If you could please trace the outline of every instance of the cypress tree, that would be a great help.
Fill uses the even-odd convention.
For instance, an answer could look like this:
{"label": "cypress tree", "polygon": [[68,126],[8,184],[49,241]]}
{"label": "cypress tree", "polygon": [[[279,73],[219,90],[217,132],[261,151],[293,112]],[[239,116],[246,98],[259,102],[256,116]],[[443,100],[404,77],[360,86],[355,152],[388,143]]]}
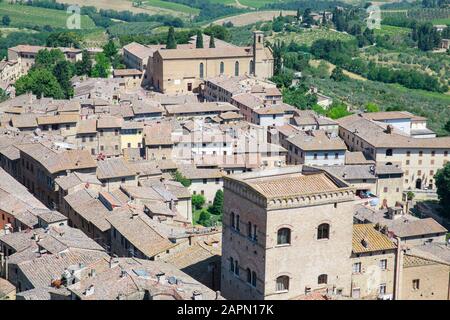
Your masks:
{"label": "cypress tree", "polygon": [[215,48],[215,43],[214,34],[212,34],[210,35],[209,48]]}
{"label": "cypress tree", "polygon": [[198,30],[197,32],[196,41],[196,48],[204,48],[203,43],[203,35],[201,31],[202,30]]}
{"label": "cypress tree", "polygon": [[175,32],[173,27],[170,27],[168,33],[168,35],[166,45],[166,49],[176,49],[177,47],[176,41],[175,38]]}

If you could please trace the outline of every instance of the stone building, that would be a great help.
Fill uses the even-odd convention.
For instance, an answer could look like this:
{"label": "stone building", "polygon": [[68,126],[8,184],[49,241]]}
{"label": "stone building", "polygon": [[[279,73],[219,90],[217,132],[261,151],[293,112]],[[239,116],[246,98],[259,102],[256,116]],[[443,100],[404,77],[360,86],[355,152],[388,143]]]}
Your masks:
{"label": "stone building", "polygon": [[124,122],[122,118],[111,116],[103,116],[98,119],[97,124],[98,138],[99,150],[98,152],[107,157],[115,157],[121,155],[122,150],[121,147],[121,142],[120,131]]}
{"label": "stone building", "polygon": [[254,75],[262,79],[270,78],[273,74],[273,56],[270,48],[264,47],[264,32],[254,31],[254,45],[250,47],[240,47],[223,42],[223,44],[214,48],[193,48],[189,46],[180,46],[176,49],[159,49],[154,52],[147,65],[147,77],[149,82],[155,89],[164,93],[181,93],[200,92],[200,86],[206,78],[217,76],[221,74],[238,76],[243,75]]}
{"label": "stone building", "polygon": [[345,143],[336,135],[320,130],[303,132],[303,130],[286,139],[288,152],[287,163],[296,165],[300,164],[324,166],[337,165],[343,165],[345,162],[345,154],[347,149]]}
{"label": "stone building", "polygon": [[401,261],[402,259],[402,268],[400,272],[399,283],[400,292],[398,298],[402,300],[450,300],[450,247],[445,242],[429,242],[415,247],[409,248],[402,252]]}
{"label": "stone building", "polygon": [[404,171],[403,181],[404,190],[412,190],[435,189],[435,183],[434,176],[438,169],[442,168],[450,159],[449,153],[450,149],[450,137],[442,137],[418,138],[407,133],[414,131],[411,121],[406,124],[396,124],[373,120],[374,116],[369,119],[363,114],[359,115],[352,115],[339,119],[339,136],[344,140],[350,151],[361,151],[369,158],[374,160],[378,163],[382,163],[398,165]]}
{"label": "stone building", "polygon": [[353,227],[352,257],[351,255],[352,265],[352,270],[351,297],[357,299],[375,299],[392,300],[394,292],[394,282],[397,265],[396,256],[397,247],[394,244],[387,236],[376,230],[374,224],[355,224]]}
{"label": "stone building", "polygon": [[97,165],[90,153],[86,150],[64,150],[54,146],[49,147],[41,143],[29,143],[16,146],[20,151],[20,171],[22,175],[19,179],[28,189],[33,194],[47,206],[53,208],[58,208],[59,204],[59,197],[55,183],[56,177],[67,175],[68,171],[89,173],[95,171]]}
{"label": "stone building", "polygon": [[224,177],[224,206],[221,292],[226,299],[289,299],[316,291],[326,292],[338,295],[350,296],[352,239],[353,208],[355,196],[355,189],[326,172],[302,173],[301,167],[289,167]]}
{"label": "stone building", "polygon": [[21,74],[26,74],[28,71],[34,64],[36,56],[40,50],[46,50],[59,49],[64,55],[67,60],[71,62],[81,61],[82,57],[82,50],[74,48],[66,48],[62,47],[58,48],[53,48],[40,46],[26,45],[17,45],[19,46],[12,47],[8,49],[8,61],[19,61],[21,69]]}

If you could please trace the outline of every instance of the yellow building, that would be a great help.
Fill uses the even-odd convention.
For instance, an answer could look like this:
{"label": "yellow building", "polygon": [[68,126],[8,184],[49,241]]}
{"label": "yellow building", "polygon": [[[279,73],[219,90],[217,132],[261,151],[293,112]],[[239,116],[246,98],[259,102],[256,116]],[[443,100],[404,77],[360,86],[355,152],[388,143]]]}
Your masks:
{"label": "yellow building", "polygon": [[150,85],[160,92],[167,93],[181,93],[198,92],[200,86],[206,78],[218,76],[222,74],[231,76],[252,75],[262,79],[270,78],[273,74],[273,55],[271,49],[264,46],[264,34],[260,31],[254,31],[254,45],[250,47],[239,47],[222,41],[220,46],[213,48],[192,48],[188,46],[181,46],[176,49],[161,49],[156,51],[149,59],[147,65],[147,76]]}
{"label": "yellow building", "polygon": [[121,149],[132,148],[142,148],[143,144],[143,122],[124,122],[124,123],[121,129]]}
{"label": "yellow building", "polygon": [[352,263],[351,294],[354,299],[379,299],[392,300],[394,295],[394,277],[396,269],[396,253],[397,249],[393,242],[385,235],[375,229],[374,224],[354,224],[353,229],[352,254],[351,257]]}

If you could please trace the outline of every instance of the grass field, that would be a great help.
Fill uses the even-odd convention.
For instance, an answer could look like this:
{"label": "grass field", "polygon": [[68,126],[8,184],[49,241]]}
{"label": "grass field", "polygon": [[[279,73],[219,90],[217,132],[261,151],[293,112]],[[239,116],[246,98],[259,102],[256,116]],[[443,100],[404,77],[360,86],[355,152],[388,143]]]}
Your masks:
{"label": "grass field", "polygon": [[[0,3],[0,16],[8,15],[11,19],[10,27],[23,27],[44,26],[48,25],[55,28],[66,28],[66,21],[69,16],[65,11],[42,8],[20,5],[4,3]],[[81,23],[83,28],[94,28],[95,26],[94,22],[87,16],[82,16]]]}
{"label": "grass field", "polygon": [[161,0],[148,0],[143,2],[143,4],[146,8],[148,6],[172,11],[175,13],[181,13],[189,15],[196,15],[198,14],[200,10],[199,9],[188,6],[185,5],[172,2],[169,2]]}
{"label": "grass field", "polygon": [[295,32],[285,33],[279,33],[275,34],[268,38],[269,41],[276,41],[280,40],[289,43],[292,41],[301,45],[311,46],[314,41],[321,39],[334,40],[349,41],[355,38],[348,34],[331,30],[321,29],[305,29],[300,33]]}
{"label": "grass field", "polygon": [[395,26],[383,25],[382,24],[381,29],[374,29],[375,35],[386,35],[390,36],[397,35],[407,35],[409,34],[411,30],[407,28],[397,27]]}
{"label": "grass field", "polygon": [[[263,7],[267,4],[273,3],[280,2],[279,0],[232,0],[211,0],[211,2],[216,3],[218,3],[226,5],[238,6],[254,8],[259,8]],[[285,0],[285,2],[289,1],[290,0]]]}
{"label": "grass field", "polygon": [[[310,65],[317,68],[320,64],[322,62],[324,62],[328,67],[328,73],[331,74],[332,72],[336,67],[335,65],[327,61],[319,59],[312,59],[314,60],[310,60],[309,63]],[[345,70],[343,70],[343,73],[347,76],[352,79],[363,81],[366,81],[367,79],[359,75],[349,71]]]}
{"label": "grass field", "polygon": [[0,33],[1,37],[5,37],[11,33],[14,32],[22,32],[31,33],[35,33],[38,31],[28,29],[11,27],[1,27],[0,29]]}
{"label": "grass field", "polygon": [[431,20],[432,23],[436,25],[436,24],[441,25],[450,25],[450,18],[444,18],[442,19],[435,19]]}
{"label": "grass field", "polygon": [[[234,26],[239,27],[250,25],[262,21],[271,21],[275,17],[279,16],[280,11],[270,10],[268,11],[263,11],[249,12],[233,16],[222,18],[215,21],[214,20],[214,24],[222,25],[224,23],[229,22],[233,23]],[[294,11],[287,11],[283,10],[282,13],[284,15],[294,15],[297,13]]]}

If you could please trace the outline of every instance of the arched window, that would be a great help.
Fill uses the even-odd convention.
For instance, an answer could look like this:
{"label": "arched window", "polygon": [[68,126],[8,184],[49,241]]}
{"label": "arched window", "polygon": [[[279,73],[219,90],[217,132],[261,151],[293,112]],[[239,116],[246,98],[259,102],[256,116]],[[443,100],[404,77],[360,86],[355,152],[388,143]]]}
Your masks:
{"label": "arched window", "polygon": [[254,69],[254,64],[253,60],[250,60],[249,67],[249,74],[252,74],[250,75],[254,74],[255,70]]}
{"label": "arched window", "polygon": [[276,290],[277,292],[288,291],[289,289],[289,277],[287,276],[279,276],[276,280]]}
{"label": "arched window", "polygon": [[329,239],[329,231],[330,227],[329,224],[325,223],[322,224],[318,226],[318,231],[317,238],[320,239]]}
{"label": "arched window", "polygon": [[234,260],[231,256],[230,259],[230,271],[234,273]]}
{"label": "arched window", "polygon": [[251,238],[252,238],[252,224],[249,220],[247,228],[248,237]]}
{"label": "arched window", "polygon": [[201,62],[199,66],[199,70],[200,78],[203,79],[204,77],[204,64],[202,63]]}
{"label": "arched window", "polygon": [[220,74],[223,74],[224,72],[224,62],[222,62],[224,61],[220,62]]}
{"label": "arched window", "polygon": [[291,239],[291,230],[288,228],[282,228],[278,230],[277,235],[277,245],[288,244],[290,244]]}
{"label": "arched window", "polygon": [[319,286],[321,284],[327,284],[327,274],[322,274],[318,276],[318,282]]}
{"label": "arched window", "polygon": [[240,231],[240,217],[238,214],[236,217],[236,230],[239,231]]}
{"label": "arched window", "polygon": [[392,156],[393,154],[393,150],[391,149],[387,149],[386,152],[386,156]]}
{"label": "arched window", "polygon": [[231,226],[234,230],[235,226],[235,216],[234,212],[231,212],[230,221]]}
{"label": "arched window", "polygon": [[235,262],[234,271],[235,275],[239,276],[239,265],[237,260],[235,260]]}
{"label": "arched window", "polygon": [[250,269],[248,268],[246,269],[247,275],[247,283],[251,284],[252,280],[252,274]]}
{"label": "arched window", "polygon": [[235,63],[235,76],[239,76],[239,63],[237,60]]}
{"label": "arched window", "polygon": [[252,286],[256,287],[256,280],[257,278],[256,273],[254,270],[252,273],[251,282]]}

